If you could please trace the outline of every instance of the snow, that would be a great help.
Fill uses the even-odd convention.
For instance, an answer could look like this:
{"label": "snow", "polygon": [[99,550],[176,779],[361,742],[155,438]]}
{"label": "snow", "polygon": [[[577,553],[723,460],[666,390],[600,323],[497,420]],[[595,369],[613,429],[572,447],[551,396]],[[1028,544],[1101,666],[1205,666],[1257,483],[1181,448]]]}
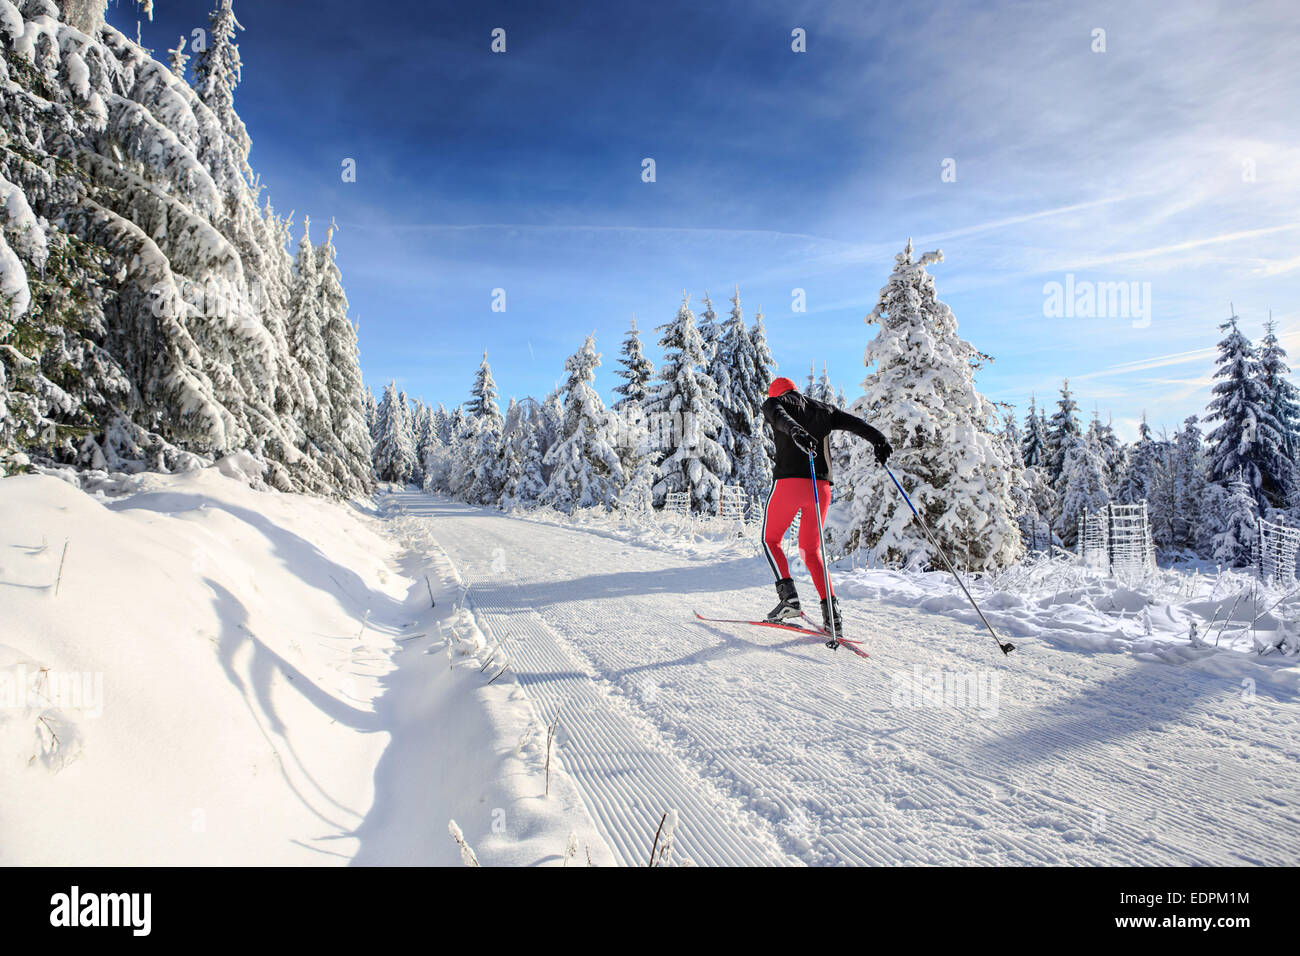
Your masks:
{"label": "snow", "polygon": [[7,316],[16,317],[25,315],[31,304],[31,297],[26,272],[21,261],[0,233],[0,301],[7,304]]}
{"label": "snow", "polygon": [[598,865],[612,862],[557,754],[545,798],[536,713],[514,683],[479,674],[486,642],[470,614],[456,607],[460,579],[435,546],[410,551],[385,514],[362,502],[345,504],[251,489],[263,465],[244,453],[181,475],[20,475],[0,482],[0,865],[195,865],[458,864],[461,856],[446,827],[455,818],[484,865],[560,865],[571,832]]}
{"label": "snow", "polygon": [[89,100],[91,95],[90,78],[90,72],[85,62],[77,52],[69,52],[64,59],[64,63],[67,73],[67,79],[70,87],[82,101]]}
{"label": "snow", "polygon": [[24,20],[12,0],[0,0],[0,28],[11,41],[18,40],[24,34]]}
{"label": "snow", "polygon": [[48,256],[48,245],[45,226],[34,213],[23,190],[0,174],[0,225],[7,225],[11,242],[0,233],[0,301],[9,303],[6,313],[11,319],[25,315],[32,302],[27,273],[19,254],[23,255],[39,268],[44,266]]}
{"label": "snow", "polygon": [[[1230,571],[1204,575],[1165,571],[1131,586],[1068,561],[1041,558],[987,580],[970,582],[974,596],[995,628],[1019,645],[1023,639],[1052,643],[1060,648],[1124,653],[1143,660],[1159,660],[1211,673],[1271,684],[1277,693],[1292,696],[1300,691],[1300,634],[1284,624],[1300,610],[1300,594],[1265,589],[1246,574]],[[977,615],[944,572],[921,573],[874,570],[841,575],[837,590],[843,596],[912,607],[979,625]],[[1273,648],[1277,653],[1259,655],[1260,647]]]}
{"label": "snow", "polygon": [[1293,864],[1300,861],[1300,824],[1277,808],[1294,807],[1300,666],[1292,628],[1300,602],[1231,571],[1163,571],[1142,581],[1118,582],[1062,559],[1036,561],[970,582],[990,621],[1019,648],[1004,659],[946,574],[836,568],[848,635],[864,639],[870,660],[830,653],[817,640],[754,628],[695,622],[691,609],[722,617],[749,617],[772,602],[770,574],[751,541],[712,523],[674,523],[592,509],[510,515],[387,485],[375,502],[340,503],[261,490],[262,460],[238,453],[179,475],[107,475],[59,469],[0,480],[0,864],[351,864],[646,865],[658,825],[662,865],[999,864]]}
{"label": "snow", "polygon": [[[1240,636],[1217,647],[1192,647],[1182,623],[1214,616],[1205,598],[1230,604],[1246,577],[1177,574],[1154,585],[1123,585],[1052,566],[975,585],[990,619],[1020,646],[1005,660],[946,575],[839,570],[847,633],[866,639],[870,660],[831,655],[818,641],[743,626],[699,624],[692,608],[721,617],[747,617],[771,604],[770,572],[746,542],[707,534],[647,548],[629,517],[580,512],[580,521],[509,515],[408,492],[395,495],[411,529],[436,541],[460,570],[478,627],[510,657],[512,673],[547,723],[559,713],[565,762],[618,862],[645,866],[656,827],[667,811],[676,810],[675,864],[1293,864],[1300,861],[1300,823],[1277,809],[1296,806],[1297,656],[1245,654]],[[936,685],[979,689],[964,705],[910,690]],[[1054,593],[1067,574],[1077,586]],[[813,591],[805,573],[798,580],[803,594]]]}

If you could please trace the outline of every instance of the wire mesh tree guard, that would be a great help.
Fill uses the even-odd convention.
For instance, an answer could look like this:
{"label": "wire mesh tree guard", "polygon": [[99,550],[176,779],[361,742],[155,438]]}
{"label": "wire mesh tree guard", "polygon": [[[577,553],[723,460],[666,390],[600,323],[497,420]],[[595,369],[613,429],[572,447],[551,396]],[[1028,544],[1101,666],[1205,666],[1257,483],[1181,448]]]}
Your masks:
{"label": "wire mesh tree guard", "polygon": [[679,515],[683,517],[689,517],[691,512],[690,503],[691,496],[689,492],[669,492],[666,497],[665,510],[670,513]]}
{"label": "wire mesh tree guard", "polygon": [[1135,504],[1108,504],[1104,510],[1097,512],[1086,511],[1080,518],[1078,552],[1083,565],[1100,569],[1111,575],[1140,578],[1156,569],[1155,551],[1146,504],[1144,500]]}
{"label": "wire mesh tree guard", "polygon": [[739,486],[724,486],[721,490],[718,506],[718,517],[723,520],[743,523],[745,519],[745,512],[748,503],[745,490]]}
{"label": "wire mesh tree guard", "polygon": [[1261,517],[1258,522],[1259,536],[1256,545],[1256,566],[1259,578],[1267,583],[1285,587],[1293,585],[1296,579],[1296,563],[1297,553],[1300,548],[1300,528],[1293,528],[1266,520]]}

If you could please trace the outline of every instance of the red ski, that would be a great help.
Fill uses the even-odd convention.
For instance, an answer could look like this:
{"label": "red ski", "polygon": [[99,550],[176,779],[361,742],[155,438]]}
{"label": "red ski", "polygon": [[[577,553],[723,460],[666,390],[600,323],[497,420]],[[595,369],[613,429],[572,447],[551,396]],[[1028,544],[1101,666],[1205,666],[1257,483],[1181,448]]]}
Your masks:
{"label": "red ski", "polygon": [[[767,627],[791,631],[824,640],[831,636],[820,628],[810,627],[802,627],[797,625],[761,620],[729,619],[721,619],[707,618],[695,611],[695,616],[702,621],[712,623],[731,623]],[[862,658],[869,658],[868,654],[859,647],[861,641],[842,638],[837,639],[840,644]]]}

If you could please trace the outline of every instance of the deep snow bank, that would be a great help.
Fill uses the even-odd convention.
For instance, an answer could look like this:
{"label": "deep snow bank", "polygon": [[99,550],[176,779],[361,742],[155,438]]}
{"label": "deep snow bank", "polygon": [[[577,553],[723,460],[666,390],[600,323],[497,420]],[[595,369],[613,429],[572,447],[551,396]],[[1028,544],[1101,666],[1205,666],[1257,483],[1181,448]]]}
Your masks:
{"label": "deep snow bank", "polygon": [[253,491],[240,461],[174,476],[145,475],[99,486],[126,496],[90,495],[54,476],[20,476],[0,480],[0,864],[202,864],[459,863],[446,823],[455,815],[484,864],[558,861],[572,829],[600,863],[609,858],[563,772],[543,800],[529,707],[506,678],[489,687],[479,673],[473,622],[454,610],[454,571],[439,557],[417,560],[356,507],[299,496]]}
{"label": "deep snow bank", "polygon": [[[1036,559],[996,575],[970,579],[969,584],[985,615],[1001,634],[1019,644],[1039,640],[1085,652],[1126,652],[1140,659],[1193,667],[1224,676],[1268,682],[1291,696],[1300,691],[1300,588],[1279,589],[1262,584],[1245,571],[1220,571],[1206,575],[1169,570],[1156,571],[1129,583],[1063,559]],[[983,628],[978,616],[946,571],[914,572],[874,569],[841,572],[837,589],[841,596],[907,606],[952,617]]]}

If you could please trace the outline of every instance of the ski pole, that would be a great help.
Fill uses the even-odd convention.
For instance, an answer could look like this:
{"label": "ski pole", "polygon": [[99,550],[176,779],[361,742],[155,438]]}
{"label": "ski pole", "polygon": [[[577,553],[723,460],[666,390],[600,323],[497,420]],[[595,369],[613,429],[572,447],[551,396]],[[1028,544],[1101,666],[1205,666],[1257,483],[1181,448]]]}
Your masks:
{"label": "ski pole", "polygon": [[839,641],[835,626],[834,609],[834,602],[830,584],[828,555],[824,546],[824,531],[821,518],[818,486],[815,465],[815,449],[809,448],[810,471],[813,488],[816,517],[819,539],[819,549],[821,553],[823,567],[824,587],[826,595],[828,628],[831,638],[826,644],[833,649],[838,649]]}
{"label": "ski pole", "polygon": [[959,574],[946,555],[939,546],[930,530],[903,488],[887,465],[882,465],[925,532],[932,546],[942,559],[950,572],[954,577],[986,627],[997,642],[1005,656],[1016,648],[1013,644],[1001,640],[970,593]]}

